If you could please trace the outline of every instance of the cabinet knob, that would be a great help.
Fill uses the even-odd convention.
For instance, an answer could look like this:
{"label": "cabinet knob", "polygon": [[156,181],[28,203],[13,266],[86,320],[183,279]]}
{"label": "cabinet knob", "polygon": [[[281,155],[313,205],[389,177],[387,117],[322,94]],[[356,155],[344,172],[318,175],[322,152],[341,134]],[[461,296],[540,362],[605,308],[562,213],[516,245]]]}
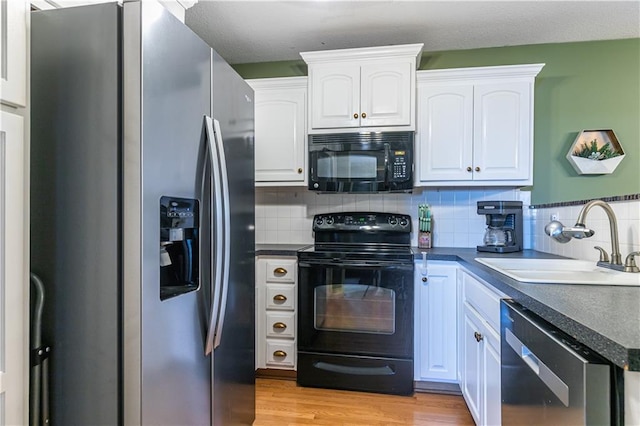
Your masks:
{"label": "cabinet knob", "polygon": [[358,118],[358,114],[356,113],[355,112],[353,116],[355,120],[356,119]]}
{"label": "cabinet knob", "polygon": [[298,168],[297,170],[298,174],[302,174],[303,170],[302,168]]}
{"label": "cabinet knob", "polygon": [[428,280],[428,278],[426,277],[422,277],[422,282],[427,282]]}
{"label": "cabinet knob", "polygon": [[285,302],[287,299],[287,297],[281,294],[280,294],[273,296],[273,300],[276,302]]}
{"label": "cabinet knob", "polygon": [[474,332],[474,337],[477,342],[479,342],[483,340],[483,335],[478,332]]}
{"label": "cabinet knob", "polygon": [[480,172],[481,168],[480,170],[480,167],[475,167],[475,171],[478,172]]}
{"label": "cabinet knob", "polygon": [[281,350],[277,350],[273,352],[273,356],[276,357],[286,357],[287,355],[287,353]]}
{"label": "cabinet knob", "polygon": [[282,322],[277,322],[273,324],[273,328],[276,329],[283,330],[287,328],[286,324]]}
{"label": "cabinet knob", "polygon": [[364,120],[366,117],[366,113],[363,112],[361,115],[361,116]]}
{"label": "cabinet knob", "polygon": [[273,272],[275,276],[281,277],[287,274],[287,270],[285,268],[279,267],[277,268],[275,268]]}
{"label": "cabinet knob", "polygon": [[469,172],[473,171],[472,170],[472,166],[471,168],[470,166],[465,169]]}

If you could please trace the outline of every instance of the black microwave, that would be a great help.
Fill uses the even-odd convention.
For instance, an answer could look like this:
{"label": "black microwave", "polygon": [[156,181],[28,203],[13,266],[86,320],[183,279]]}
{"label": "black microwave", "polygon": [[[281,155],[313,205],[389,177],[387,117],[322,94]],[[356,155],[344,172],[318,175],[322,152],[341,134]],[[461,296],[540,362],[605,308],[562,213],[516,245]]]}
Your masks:
{"label": "black microwave", "polygon": [[387,192],[411,192],[413,187],[413,158],[414,132],[376,132],[309,135],[308,145],[309,155],[309,190],[320,192],[370,193]]}

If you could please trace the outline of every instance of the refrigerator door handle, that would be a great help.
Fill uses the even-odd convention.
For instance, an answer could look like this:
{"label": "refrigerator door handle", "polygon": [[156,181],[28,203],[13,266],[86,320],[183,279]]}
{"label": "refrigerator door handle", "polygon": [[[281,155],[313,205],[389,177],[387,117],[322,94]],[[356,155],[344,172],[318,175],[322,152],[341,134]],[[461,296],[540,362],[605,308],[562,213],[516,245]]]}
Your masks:
{"label": "refrigerator door handle", "polygon": [[220,305],[220,289],[222,285],[223,253],[223,232],[219,222],[219,218],[223,217],[223,202],[222,204],[220,171],[218,153],[214,143],[215,136],[214,133],[213,120],[209,117],[205,115],[204,120],[207,142],[206,149],[208,153],[206,156],[210,163],[211,177],[211,192],[209,198],[211,216],[209,225],[211,234],[211,243],[212,251],[209,255],[213,257],[212,262],[210,282],[212,299],[211,303],[209,321],[205,345],[205,355],[209,355],[214,350],[214,339],[217,320],[219,315]]}
{"label": "refrigerator door handle", "polygon": [[229,282],[230,256],[230,236],[231,232],[230,225],[230,201],[228,177],[226,161],[222,136],[219,121],[215,119],[213,120],[214,128],[214,132],[219,164],[220,178],[222,190],[221,194],[223,199],[222,206],[223,211],[222,218],[222,232],[224,236],[222,257],[224,261],[223,266],[223,271],[221,283],[217,324],[215,331],[213,349],[217,348],[220,344],[225,315],[227,301]]}

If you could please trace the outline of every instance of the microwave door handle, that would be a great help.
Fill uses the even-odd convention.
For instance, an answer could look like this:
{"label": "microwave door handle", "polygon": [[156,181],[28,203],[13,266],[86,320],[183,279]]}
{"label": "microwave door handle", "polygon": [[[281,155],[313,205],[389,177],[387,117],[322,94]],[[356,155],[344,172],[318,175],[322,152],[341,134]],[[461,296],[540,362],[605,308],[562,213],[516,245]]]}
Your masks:
{"label": "microwave door handle", "polygon": [[385,183],[389,181],[389,162],[390,152],[389,145],[388,143],[384,143],[384,171],[385,169],[384,181]]}

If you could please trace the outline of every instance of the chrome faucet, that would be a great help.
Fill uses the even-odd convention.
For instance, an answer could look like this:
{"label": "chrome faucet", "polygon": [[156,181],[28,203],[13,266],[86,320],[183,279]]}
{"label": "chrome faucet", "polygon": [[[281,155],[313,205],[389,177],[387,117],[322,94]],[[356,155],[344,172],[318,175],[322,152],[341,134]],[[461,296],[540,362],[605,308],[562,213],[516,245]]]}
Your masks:
{"label": "chrome faucet", "polygon": [[601,200],[593,200],[584,205],[578,216],[576,223],[573,227],[565,227],[558,221],[553,221],[546,225],[545,230],[546,233],[560,243],[566,243],[573,238],[579,239],[591,237],[596,233],[594,231],[586,227],[585,223],[588,212],[595,206],[599,206],[603,208],[609,220],[611,240],[611,258],[610,260],[605,250],[598,246],[594,247],[600,252],[600,258],[596,265],[603,267],[626,272],[640,272],[640,268],[636,265],[634,256],[640,256],[640,252],[632,252],[626,257],[624,266],[622,263],[619,242],[617,220],[613,210],[609,204]]}

